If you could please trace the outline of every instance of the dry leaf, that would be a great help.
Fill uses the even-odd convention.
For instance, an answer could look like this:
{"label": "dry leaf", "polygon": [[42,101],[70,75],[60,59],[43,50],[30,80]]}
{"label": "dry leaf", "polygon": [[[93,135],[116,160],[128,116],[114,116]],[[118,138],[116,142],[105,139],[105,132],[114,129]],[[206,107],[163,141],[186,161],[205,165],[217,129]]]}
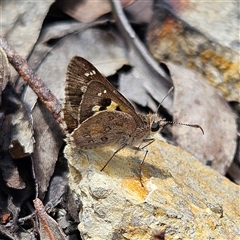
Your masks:
{"label": "dry leaf", "polygon": [[10,75],[10,68],[8,60],[6,55],[1,46],[0,49],[0,105],[1,107],[2,96],[2,92],[5,88],[8,82]]}
{"label": "dry leaf", "polygon": [[34,168],[39,188],[39,196],[43,197],[48,189],[50,179],[54,171],[56,162],[58,158],[60,148],[63,144],[63,135],[62,131],[57,123],[53,117],[50,113],[41,102],[37,102],[37,103],[32,112],[34,133],[35,141],[36,141],[34,150],[33,154],[34,164]]}
{"label": "dry leaf", "polygon": [[[8,84],[3,92],[2,105],[1,111],[3,111],[2,120],[2,124],[0,127],[0,141],[1,169],[2,175],[7,184],[8,187],[17,189],[21,189],[25,188],[25,184],[22,180],[19,174],[19,170],[16,165],[13,159],[19,159],[24,158],[30,155],[33,151],[33,147],[34,141],[33,137],[32,128],[25,108],[21,101],[19,100],[17,95],[9,84]],[[21,151],[19,151],[19,146],[21,146]]]}
{"label": "dry leaf", "polygon": [[9,153],[2,153],[0,154],[1,158],[1,163],[0,165],[1,173],[7,187],[8,186],[9,188],[18,189],[23,189],[27,186],[26,185],[20,176],[19,173],[17,166],[14,163]]}
{"label": "dry leaf", "polygon": [[[29,117],[25,107],[21,101],[15,96],[8,93],[8,96],[10,101],[18,106],[18,110],[13,113],[15,114],[12,114],[12,134],[11,138],[12,140],[12,145],[9,146],[10,152],[15,155],[11,156],[15,159],[17,159],[25,157],[30,155],[33,151],[34,140],[33,136],[32,125],[31,125]],[[15,149],[19,146],[23,147],[21,152]],[[18,144],[15,143],[18,142]]]}
{"label": "dry leaf", "polygon": [[224,98],[220,95],[218,91],[208,84],[201,78],[191,71],[177,66],[168,62],[175,88],[174,97],[174,121],[178,122],[198,124],[204,129],[204,137],[198,129],[195,130],[191,128],[174,125],[173,128],[173,133],[177,142],[180,146],[188,151],[205,164],[210,160],[213,168],[223,175],[225,175],[233,160],[236,148],[237,130],[235,115]]}
{"label": "dry leaf", "polygon": [[[1,35],[6,38],[9,44],[13,46],[18,53],[24,58],[27,58],[31,52],[34,45],[38,39],[42,24],[48,12],[50,6],[54,1],[37,2],[25,1],[22,2],[18,1],[14,1],[2,0],[1,3],[1,11],[2,15],[1,20],[1,27],[2,31]],[[12,81],[15,81],[19,76],[15,71],[12,71]]]}
{"label": "dry leaf", "polygon": [[148,24],[150,21],[152,17],[153,11],[153,0],[149,0],[147,1],[136,1],[128,6],[124,8],[124,10],[126,13],[129,22],[136,24]]}
{"label": "dry leaf", "polygon": [[[101,16],[107,13],[111,12],[111,6],[109,1],[108,0],[96,1],[89,1],[77,0],[70,1],[58,0],[57,2],[60,9],[68,15],[75,19],[76,19],[81,22],[91,22],[95,20]],[[121,2],[122,6],[126,6],[135,1],[131,0],[121,0]]]}
{"label": "dry leaf", "polygon": [[43,21],[48,11],[50,6],[54,1],[38,2],[32,2],[26,1],[28,2],[10,1],[5,0],[1,1],[2,13],[2,36],[6,38],[7,40],[15,49],[22,57],[26,58],[32,50],[32,48],[37,40]]}
{"label": "dry leaf", "polygon": [[[130,25],[125,15],[121,6],[117,0],[112,0],[113,11],[116,23],[119,31],[122,35],[126,44],[127,55],[133,68],[130,72],[121,75],[120,80],[120,90],[126,98],[127,98],[131,101],[136,102],[143,106],[149,106],[156,112],[157,107],[154,100],[160,102],[166,95],[171,86],[171,80],[166,72],[157,63],[151,56]],[[171,112],[172,106],[172,100],[169,96],[163,103],[163,106]],[[131,88],[128,88],[130,84]]]}
{"label": "dry leaf", "polygon": [[65,158],[61,157],[63,158],[60,157],[57,162],[56,164],[54,173],[50,181],[47,193],[44,199],[44,203],[46,207],[52,208],[59,204],[61,202],[62,202],[66,195],[67,194],[68,178],[67,176],[68,172],[67,162]]}
{"label": "dry leaf", "polygon": [[[123,52],[124,47],[122,42],[117,35],[102,30],[94,29],[88,29],[77,33],[67,35],[64,39],[53,46],[51,52],[47,55],[42,63],[38,67],[38,74],[45,82],[45,83],[54,94],[62,102],[64,98],[64,92],[65,78],[67,66],[71,58],[76,55],[84,57],[94,64],[105,76],[113,75],[123,64],[128,64],[124,51]],[[29,110],[32,108],[36,101],[37,97],[30,88],[27,88],[24,98]],[[109,48],[105,49],[106,44]],[[32,57],[34,57],[33,53]]]}

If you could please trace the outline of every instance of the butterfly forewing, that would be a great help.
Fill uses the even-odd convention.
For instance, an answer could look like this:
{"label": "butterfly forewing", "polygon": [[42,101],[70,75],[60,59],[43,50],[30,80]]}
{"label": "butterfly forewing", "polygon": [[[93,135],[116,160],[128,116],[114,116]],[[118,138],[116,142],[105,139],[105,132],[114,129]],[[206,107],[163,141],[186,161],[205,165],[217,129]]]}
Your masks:
{"label": "butterfly forewing", "polygon": [[67,69],[66,79],[65,94],[65,101],[63,110],[64,118],[65,121],[67,126],[67,131],[72,132],[78,125],[78,117],[79,113],[78,112],[80,103],[83,95],[86,90],[88,82],[91,82],[91,77],[87,78],[84,74],[86,67],[88,68],[86,64],[84,62],[86,61],[81,62],[81,58],[77,57],[73,57],[70,62]]}
{"label": "butterfly forewing", "polygon": [[[76,56],[71,59],[71,60],[68,66],[67,71],[65,94],[66,95],[65,100],[63,111],[64,115],[64,119],[66,123],[68,132],[71,132],[83,121],[92,114],[92,111],[88,112],[85,110],[81,111],[81,107],[85,109],[85,103],[91,100],[86,97],[83,105],[82,101],[84,95],[89,92],[88,87],[91,81],[97,81],[102,83],[108,90],[108,95],[111,91],[111,96],[113,96],[115,100],[115,103],[122,106],[123,111],[126,111],[126,109],[136,115],[137,121],[141,121],[137,116],[135,112],[134,107],[123,97],[93,65],[89,62],[83,58]],[[92,104],[99,104],[99,100],[95,98],[93,98],[97,101]],[[81,116],[80,112],[85,112],[85,117]]]}
{"label": "butterfly forewing", "polygon": [[[97,81],[91,81],[88,85],[88,90],[84,95],[81,102],[79,110],[79,117],[80,121],[79,122],[81,123],[88,118],[98,112],[107,110],[108,111],[118,111],[126,113],[131,115],[131,116],[136,123],[136,124],[141,126],[142,124],[142,119],[138,116],[133,108],[129,108],[125,103],[122,98],[119,98],[117,90],[112,87],[113,88],[110,88],[101,82]],[[88,100],[91,99],[91,101]],[[121,119],[118,120],[121,121]]]}
{"label": "butterfly forewing", "polygon": [[[99,71],[90,63],[85,59],[76,56],[72,58],[69,64],[67,73],[66,94],[66,98],[64,108],[64,115],[70,134],[71,132],[70,139],[76,146],[84,148],[92,148],[102,146],[117,144],[120,148],[123,146],[134,146],[134,144],[138,144],[150,134],[150,119],[137,114],[131,103],[111,85],[105,77],[101,75]],[[66,121],[72,119],[74,119],[74,124]]]}

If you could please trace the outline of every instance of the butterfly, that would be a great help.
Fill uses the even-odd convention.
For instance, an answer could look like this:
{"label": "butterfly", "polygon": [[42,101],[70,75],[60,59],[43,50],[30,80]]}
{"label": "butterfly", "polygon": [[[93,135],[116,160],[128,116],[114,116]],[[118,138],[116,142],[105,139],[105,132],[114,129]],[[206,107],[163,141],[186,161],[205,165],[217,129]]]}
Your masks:
{"label": "butterfly", "polygon": [[[103,170],[117,152],[126,147],[128,147],[139,150],[143,148],[154,141],[153,134],[162,130],[163,127],[170,122],[160,118],[157,114],[146,114],[137,113],[134,107],[88,60],[78,56],[74,56],[70,61],[67,70],[65,92],[65,101],[63,109],[64,119],[68,134],[68,141],[77,147],[84,149],[89,149],[102,147],[111,145],[115,147],[116,151],[101,170]],[[193,127],[202,128],[198,125],[184,124]],[[141,147],[143,143],[145,146]]]}

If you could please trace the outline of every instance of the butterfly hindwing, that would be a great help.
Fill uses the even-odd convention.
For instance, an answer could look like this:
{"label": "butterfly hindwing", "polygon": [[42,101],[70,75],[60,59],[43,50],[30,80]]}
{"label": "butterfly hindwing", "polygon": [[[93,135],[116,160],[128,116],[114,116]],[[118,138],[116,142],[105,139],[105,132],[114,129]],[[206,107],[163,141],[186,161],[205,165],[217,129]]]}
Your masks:
{"label": "butterfly hindwing", "polygon": [[81,146],[81,148],[91,148],[104,146],[109,144],[114,145],[121,146],[125,144],[134,132],[136,128],[136,124],[132,117],[128,114],[122,112],[116,111],[102,111],[93,116],[92,116],[85,121],[77,128],[73,131],[70,137],[71,141],[77,146]]}

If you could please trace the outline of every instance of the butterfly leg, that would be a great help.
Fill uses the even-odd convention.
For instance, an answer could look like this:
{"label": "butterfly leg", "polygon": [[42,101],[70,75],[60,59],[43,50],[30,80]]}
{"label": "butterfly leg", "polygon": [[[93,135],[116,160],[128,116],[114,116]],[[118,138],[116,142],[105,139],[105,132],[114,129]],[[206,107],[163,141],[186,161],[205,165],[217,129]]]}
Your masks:
{"label": "butterfly leg", "polygon": [[143,142],[149,142],[147,144],[140,148],[142,149],[146,148],[146,147],[151,144],[156,140],[153,138],[149,138],[151,139],[144,139]]}
{"label": "butterfly leg", "polygon": [[128,145],[126,144],[125,144],[116,151],[114,153],[104,166],[102,168],[100,171],[103,171],[105,168],[117,153],[122,149]]}
{"label": "butterfly leg", "polygon": [[141,163],[140,164],[139,170],[140,174],[140,181],[143,188],[144,186],[142,180],[142,166],[145,159],[148,153],[148,149],[147,151],[146,149],[144,157]]}
{"label": "butterfly leg", "polygon": [[[148,142],[147,144],[142,147],[138,146],[140,147],[135,147],[133,146],[132,148],[138,151],[141,151],[149,145],[155,141],[155,139],[153,138],[149,139],[144,139],[143,142]],[[144,187],[142,179],[142,167],[146,157],[148,153],[148,149],[147,151],[146,149],[145,154],[142,161],[141,162],[139,166],[140,166],[139,169],[140,182],[142,186],[143,187]]]}
{"label": "butterfly leg", "polygon": [[[147,151],[146,149],[144,157],[143,158],[143,159],[139,165],[139,179],[142,187],[144,187],[142,179],[142,166],[145,159],[148,153],[148,149]],[[144,148],[137,147],[133,147],[131,148],[138,151],[142,151],[143,149]]]}

